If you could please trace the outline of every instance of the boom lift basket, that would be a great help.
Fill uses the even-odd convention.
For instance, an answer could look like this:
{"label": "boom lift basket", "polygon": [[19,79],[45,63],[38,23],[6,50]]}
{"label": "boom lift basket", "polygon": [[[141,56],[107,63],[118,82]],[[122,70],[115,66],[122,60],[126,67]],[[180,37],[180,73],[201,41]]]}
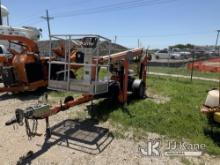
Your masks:
{"label": "boom lift basket", "polygon": [[[111,40],[101,36],[97,35],[51,35],[50,50],[49,74],[48,83],[48,88],[51,89],[61,91],[70,91],[83,93],[87,93],[93,95],[102,94],[108,92],[108,86],[110,78],[109,65],[110,61],[105,65],[100,65],[99,61],[102,55],[111,54]],[[105,75],[99,75],[101,69],[105,69]],[[54,49],[54,46],[57,47],[59,43],[60,48]]]}

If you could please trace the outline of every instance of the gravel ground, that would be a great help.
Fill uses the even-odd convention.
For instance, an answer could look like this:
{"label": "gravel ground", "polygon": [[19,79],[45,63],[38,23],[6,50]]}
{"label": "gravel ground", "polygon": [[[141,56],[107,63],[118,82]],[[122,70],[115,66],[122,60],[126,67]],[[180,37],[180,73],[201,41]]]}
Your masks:
{"label": "gravel ground", "polygon": [[[67,147],[67,143],[63,140],[56,142],[56,138],[52,138],[45,144],[45,139],[44,135],[35,137],[31,141],[27,138],[24,127],[16,126],[13,129],[13,126],[5,127],[4,122],[11,118],[16,108],[23,108],[37,103],[39,97],[35,95],[27,94],[24,96],[19,95],[15,97],[2,94],[0,98],[0,160],[1,164],[16,164],[22,156],[26,155],[29,151],[33,151],[33,156],[28,159],[22,159],[24,164],[26,163],[43,165],[56,164],[63,165],[65,164],[70,165],[74,164],[78,165],[95,164],[110,164],[114,165],[121,164],[131,165],[136,164],[188,164],[219,164],[220,159],[207,155],[207,154],[201,157],[196,158],[168,157],[148,157],[141,154],[138,148],[139,145],[144,146],[146,142],[142,141],[135,141],[130,138],[123,139],[111,136],[109,143],[105,145],[101,153],[91,145],[93,151],[87,154],[88,149],[82,145],[77,147],[73,147],[74,145]],[[65,112],[62,112],[55,116],[51,117],[50,122],[51,122],[51,126],[64,120],[69,118],[69,114],[73,111],[79,112],[82,110],[78,107]],[[101,128],[107,128],[111,131],[115,130],[107,122],[97,126]],[[41,121],[39,123],[39,129],[38,133],[44,133],[45,126],[45,122]],[[161,137],[156,134],[148,133],[148,138]]]}

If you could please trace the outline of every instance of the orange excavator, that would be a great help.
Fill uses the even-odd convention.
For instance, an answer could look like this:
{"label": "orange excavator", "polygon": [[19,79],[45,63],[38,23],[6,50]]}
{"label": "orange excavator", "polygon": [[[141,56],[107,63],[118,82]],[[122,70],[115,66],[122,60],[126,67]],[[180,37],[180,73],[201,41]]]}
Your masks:
{"label": "orange excavator", "polygon": [[0,35],[0,40],[7,41],[10,43],[16,44],[17,45],[21,48],[20,51],[13,49],[9,47],[8,50],[12,56],[8,58],[8,57],[4,56],[0,56],[0,62],[2,65],[1,71],[2,79],[4,85],[5,86],[0,88],[0,92],[9,92],[16,93],[26,91],[32,91],[42,87],[46,87],[48,83],[47,78],[48,80],[48,62],[49,58],[44,57],[40,57],[39,52],[38,46],[37,45],[34,41],[22,36],[2,35]]}

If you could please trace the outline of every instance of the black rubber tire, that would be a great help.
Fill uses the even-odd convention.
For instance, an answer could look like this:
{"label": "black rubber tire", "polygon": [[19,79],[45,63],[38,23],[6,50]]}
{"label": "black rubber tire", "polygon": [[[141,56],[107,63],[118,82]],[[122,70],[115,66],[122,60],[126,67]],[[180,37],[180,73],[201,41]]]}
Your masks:
{"label": "black rubber tire", "polygon": [[67,96],[64,100],[64,104],[65,104],[70,101],[73,101],[74,100],[73,96]]}
{"label": "black rubber tire", "polygon": [[138,99],[142,99],[145,98],[145,87],[143,83],[141,83],[139,87],[139,89],[137,95]]}
{"label": "black rubber tire", "polygon": [[132,89],[133,95],[136,97],[134,98],[141,99],[145,98],[146,94],[145,93],[145,85],[143,81],[138,79],[134,80],[134,81],[132,85]]}

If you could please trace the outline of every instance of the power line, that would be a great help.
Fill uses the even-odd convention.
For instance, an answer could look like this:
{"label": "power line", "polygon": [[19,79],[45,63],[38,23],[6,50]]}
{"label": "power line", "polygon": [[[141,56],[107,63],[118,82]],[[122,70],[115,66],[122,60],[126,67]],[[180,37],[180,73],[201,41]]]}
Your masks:
{"label": "power line", "polygon": [[[29,24],[33,22],[33,20],[35,20],[39,18],[40,16],[39,14],[35,14],[40,12],[38,11],[36,12],[35,12],[31,14],[28,15],[28,19],[27,16],[24,17],[19,20],[23,20],[16,25],[23,25],[25,22],[25,24]],[[86,0],[76,0],[78,1],[74,2],[74,6],[78,6],[82,4],[86,4],[86,2],[89,2]],[[60,8],[65,9],[65,7],[62,7],[58,6],[60,7],[49,8],[48,10],[52,11],[53,10],[62,9]],[[69,4],[64,4],[69,7],[73,4],[68,3]],[[94,1],[95,0],[90,0],[90,1]]]}
{"label": "power line", "polygon": [[25,23],[21,24],[21,23],[15,25],[20,26],[24,26],[29,24],[32,25],[36,25],[43,22],[43,19],[42,21],[39,17],[33,20],[31,20],[27,22],[24,24]]}
{"label": "power line", "polygon": [[[19,22],[18,25],[21,25],[25,23],[29,23],[33,21],[33,19],[37,19],[39,18],[39,14],[35,14],[40,12],[39,11],[35,12],[31,14],[29,14],[28,18],[26,17],[21,18],[20,20],[23,20]],[[93,1],[97,1],[95,0],[89,0],[91,1],[85,0],[75,0],[70,3],[66,3],[65,6],[69,7],[68,8],[73,6],[74,4],[74,8],[76,6],[79,6],[83,4],[88,4],[86,3]],[[67,8],[63,6],[59,6],[59,7],[48,8],[48,10],[53,11],[59,9],[65,9]],[[96,0],[98,1],[100,0]]]}
{"label": "power line", "polygon": [[164,37],[168,37],[183,36],[195,35],[210,34],[214,32],[215,31],[208,31],[204,32],[197,32],[181,33],[169,34],[153,35],[117,35],[118,37],[123,38],[151,38]]}
{"label": "power line", "polygon": [[105,6],[95,8],[91,8],[82,10],[74,11],[68,14],[68,13],[61,15],[63,14],[56,16],[59,17],[69,17],[73,16],[84,15],[100,13],[111,12],[133,8],[147,6],[159,4],[158,2],[162,1],[160,0],[155,0],[151,1],[146,1],[148,2],[142,1],[143,2],[139,1],[130,1],[129,4],[123,5],[122,3],[118,4],[116,4]]}
{"label": "power line", "polygon": [[[47,10],[54,11],[52,10],[62,9],[66,10],[66,8],[66,7],[70,8],[68,7],[73,7],[74,6],[75,7],[83,4],[87,4],[89,2],[96,1],[94,0],[89,0],[91,1],[85,0],[76,0],[78,1],[75,0],[74,1],[70,1],[72,2],[70,3],[63,4],[62,2],[62,6],[57,7],[50,8]],[[65,7],[63,5],[67,6]]]}
{"label": "power line", "polygon": [[[140,7],[147,6],[163,4],[170,3],[178,0],[133,0],[131,1],[121,2],[108,5],[101,6],[93,8],[77,10],[70,11],[59,13],[53,13],[54,17],[58,18],[65,17],[70,17],[74,16],[83,15],[93,14],[107,12],[112,12],[120,10],[125,10],[127,9]],[[17,25],[21,25],[24,23],[32,23],[35,19],[39,18],[39,16],[32,14],[33,17],[28,16],[30,17],[29,18],[25,20],[25,19],[20,23]],[[87,1],[77,1],[81,3],[76,3],[78,4],[82,4],[86,2]],[[57,8],[50,8],[50,10],[53,10],[58,9],[58,7]],[[36,21],[34,22],[38,22],[40,21]],[[62,9],[64,8],[60,7],[59,8],[63,8]]]}
{"label": "power line", "polygon": [[[78,10],[66,11],[68,12],[61,13],[61,15],[64,14],[68,14],[80,12],[91,11],[91,10],[94,11],[98,11],[96,10],[111,8],[120,6],[125,5],[133,4],[135,3],[139,3],[147,0],[133,0],[131,1],[122,2],[106,5],[97,7],[84,9]],[[157,1],[159,0],[155,0]]]}
{"label": "power line", "polygon": [[[32,14],[28,16],[28,19],[27,16],[24,18],[19,19],[23,21],[19,21],[17,24],[17,25],[32,24],[32,22],[36,23],[34,22],[41,22],[39,21],[40,17],[39,19],[40,15],[38,14]],[[41,21],[42,23],[42,20]]]}
{"label": "power line", "polygon": [[50,20],[54,19],[54,17],[50,17],[49,14],[48,10],[46,10],[46,16],[41,16],[41,18],[47,21],[48,30],[49,36],[50,39],[51,37],[51,33],[50,24]]}
{"label": "power line", "polygon": [[161,4],[165,4],[177,1],[178,0],[147,0],[149,1],[143,0],[134,0],[132,1],[122,2],[109,5],[102,6],[98,7],[85,9],[79,10],[70,11],[61,13],[54,13],[54,15],[56,18],[65,17],[69,17],[81,15],[96,14],[96,13],[111,12],[121,10],[125,10],[127,9],[140,7],[147,6],[157,5]]}

